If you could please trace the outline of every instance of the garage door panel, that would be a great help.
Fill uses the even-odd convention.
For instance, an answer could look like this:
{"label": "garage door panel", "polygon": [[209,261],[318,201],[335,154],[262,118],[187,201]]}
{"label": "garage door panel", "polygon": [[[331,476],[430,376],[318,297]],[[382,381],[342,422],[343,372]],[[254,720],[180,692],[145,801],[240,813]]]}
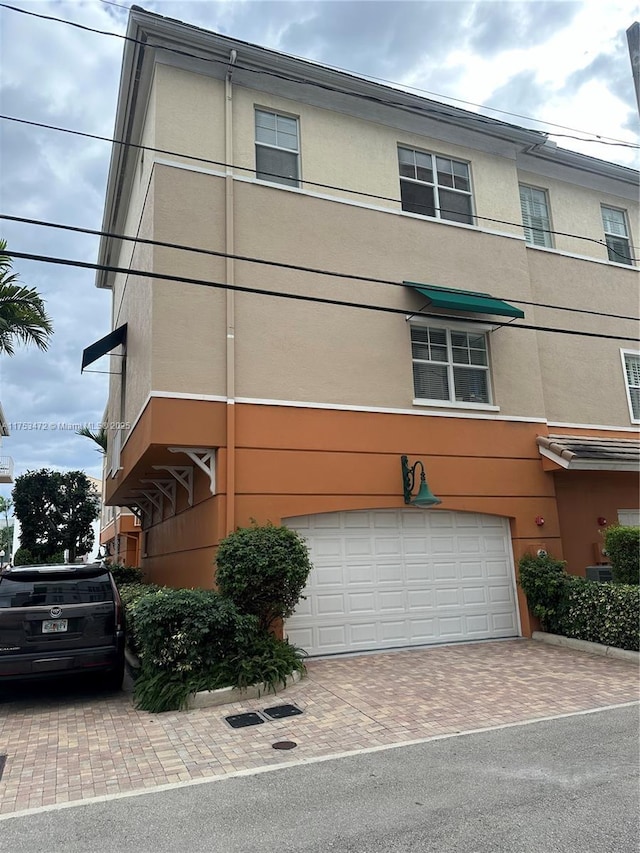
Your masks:
{"label": "garage door panel", "polygon": [[487,592],[486,587],[482,586],[483,587],[467,587],[463,589],[463,601],[464,605],[485,605],[487,602]]}
{"label": "garage door panel", "polygon": [[507,519],[458,512],[406,510],[400,509],[335,513],[291,519],[287,523],[308,541],[313,567],[305,593],[309,599],[301,602],[285,627],[292,642],[316,655],[518,635],[518,628],[509,529]]}
{"label": "garage door panel", "polygon": [[376,596],[374,592],[368,593],[350,593],[347,598],[348,604],[348,614],[359,614],[363,613],[372,614],[377,612],[377,607]]}

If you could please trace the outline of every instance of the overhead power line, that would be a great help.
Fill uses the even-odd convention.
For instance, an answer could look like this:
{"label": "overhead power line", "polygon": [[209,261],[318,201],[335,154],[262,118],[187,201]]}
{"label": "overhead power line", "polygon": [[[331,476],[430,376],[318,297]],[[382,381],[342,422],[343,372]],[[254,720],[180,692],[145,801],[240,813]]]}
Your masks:
{"label": "overhead power line", "polygon": [[[215,257],[226,258],[249,263],[340,279],[399,287],[407,287],[403,281],[354,274],[242,255],[188,245],[119,234],[111,232],[0,213],[0,220],[15,222],[101,237],[144,245],[156,246]],[[601,312],[583,308],[556,305],[523,300],[515,296],[494,295],[494,298],[523,305],[608,318],[640,322],[639,317]]]}
{"label": "overhead power line", "polygon": [[[133,275],[150,279],[202,286],[216,289],[325,305],[365,310],[405,316],[443,319],[443,315],[428,312],[362,303],[260,288],[154,272],[56,257],[16,251],[5,248],[4,255],[14,258],[85,269],[97,270],[128,276]],[[577,330],[562,329],[537,325],[490,320],[491,324],[496,328],[508,327],[512,329],[528,330],[556,334],[585,337],[626,342],[636,341],[636,337],[629,337]],[[487,326],[487,320],[464,318],[465,323]]]}
{"label": "overhead power line", "polygon": [[[249,167],[217,160],[187,153],[129,142],[122,141],[114,138],[7,115],[0,114],[0,120],[8,121],[90,139],[106,142],[126,148],[188,159],[194,162],[234,169],[255,174],[255,167]],[[401,199],[368,192],[361,190],[313,181],[305,179],[299,179],[302,185],[323,189],[349,193],[360,197],[389,202],[402,205]],[[606,241],[573,233],[541,228],[536,229],[552,235],[563,236],[586,241],[608,248]],[[471,218],[500,225],[507,225],[523,229],[523,222],[514,222],[497,218],[478,215],[474,213]],[[441,212],[459,213],[459,212],[440,207]],[[279,177],[276,173],[262,172],[262,174]],[[629,248],[640,249],[640,247],[633,245]],[[616,254],[624,255],[614,250]]]}
{"label": "overhead power line", "polygon": [[[235,68],[251,73],[266,76],[341,94],[391,107],[412,114],[442,116],[450,120],[451,116],[444,110],[439,110],[435,107],[413,107],[381,97],[359,93],[304,78],[298,78],[265,69],[251,68],[236,61]],[[228,66],[228,61],[204,56],[166,45],[158,45],[122,34],[96,28],[76,22],[19,8],[5,3],[0,3],[0,7],[36,18],[63,24],[85,31],[121,39],[144,47],[157,48],[178,55],[224,66]],[[550,134],[556,137],[634,149],[639,149],[640,145],[584,131],[576,132],[589,134],[594,138],[554,132]],[[477,123],[495,126],[498,120],[471,113],[468,113],[469,118]],[[548,122],[530,117],[518,116],[542,124],[552,124]]]}

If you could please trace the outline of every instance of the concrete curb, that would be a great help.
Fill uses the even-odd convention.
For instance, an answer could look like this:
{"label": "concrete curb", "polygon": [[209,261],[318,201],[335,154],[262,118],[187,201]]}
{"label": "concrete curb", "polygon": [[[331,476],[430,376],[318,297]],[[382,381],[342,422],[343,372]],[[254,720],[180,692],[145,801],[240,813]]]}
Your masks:
{"label": "concrete curb", "polygon": [[[227,687],[211,691],[202,691],[188,696],[186,710],[224,705],[261,697],[270,693],[269,687],[264,682],[243,689],[239,688]],[[140,669],[140,662],[136,655],[125,647],[125,659],[131,670],[136,671]],[[298,683],[301,679],[301,673],[296,671],[288,675],[285,683],[278,692]]]}
{"label": "concrete curb", "polygon": [[569,648],[597,655],[609,657],[639,666],[640,666],[640,652],[605,646],[597,643],[567,637],[550,633],[538,631],[534,631],[532,635],[532,640],[546,643],[552,645]]}
{"label": "concrete curb", "polygon": [[[267,695],[270,691],[266,684],[262,683],[242,689],[231,687],[222,688],[212,691],[204,691],[192,694],[188,698],[186,706],[187,710],[224,705],[256,698]],[[285,683],[281,689],[285,689],[300,681],[301,677],[300,672],[296,671],[288,675]]]}

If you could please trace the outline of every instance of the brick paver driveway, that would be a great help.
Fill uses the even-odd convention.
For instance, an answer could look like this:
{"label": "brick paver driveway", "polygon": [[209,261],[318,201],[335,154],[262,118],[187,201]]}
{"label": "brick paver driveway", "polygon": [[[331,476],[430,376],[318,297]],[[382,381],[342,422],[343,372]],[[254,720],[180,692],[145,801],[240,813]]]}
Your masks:
{"label": "brick paver driveway", "polygon": [[[0,753],[8,755],[0,787],[0,815],[46,805],[222,775],[237,771],[342,753],[630,702],[638,699],[639,673],[630,663],[522,640],[440,647],[310,661],[307,678],[281,694],[221,707],[155,715],[133,709],[130,692],[119,694],[64,692],[12,693],[9,701],[0,699]],[[293,701],[304,714],[248,728],[232,729],[223,718],[228,715]],[[290,739],[298,745],[294,751],[274,751],[273,742]]]}

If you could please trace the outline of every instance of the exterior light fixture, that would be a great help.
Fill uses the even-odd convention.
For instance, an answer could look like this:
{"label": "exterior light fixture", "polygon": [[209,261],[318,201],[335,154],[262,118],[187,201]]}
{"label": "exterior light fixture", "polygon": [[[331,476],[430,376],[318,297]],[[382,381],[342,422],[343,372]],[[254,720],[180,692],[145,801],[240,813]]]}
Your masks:
{"label": "exterior light fixture", "polygon": [[[404,497],[405,504],[420,507],[428,507],[440,504],[441,500],[434,496],[429,487],[426,481],[424,466],[420,460],[416,461],[413,466],[409,467],[407,455],[402,455],[401,460]],[[415,485],[416,477],[416,469],[420,466],[420,483],[417,495],[412,498],[412,493]]]}

